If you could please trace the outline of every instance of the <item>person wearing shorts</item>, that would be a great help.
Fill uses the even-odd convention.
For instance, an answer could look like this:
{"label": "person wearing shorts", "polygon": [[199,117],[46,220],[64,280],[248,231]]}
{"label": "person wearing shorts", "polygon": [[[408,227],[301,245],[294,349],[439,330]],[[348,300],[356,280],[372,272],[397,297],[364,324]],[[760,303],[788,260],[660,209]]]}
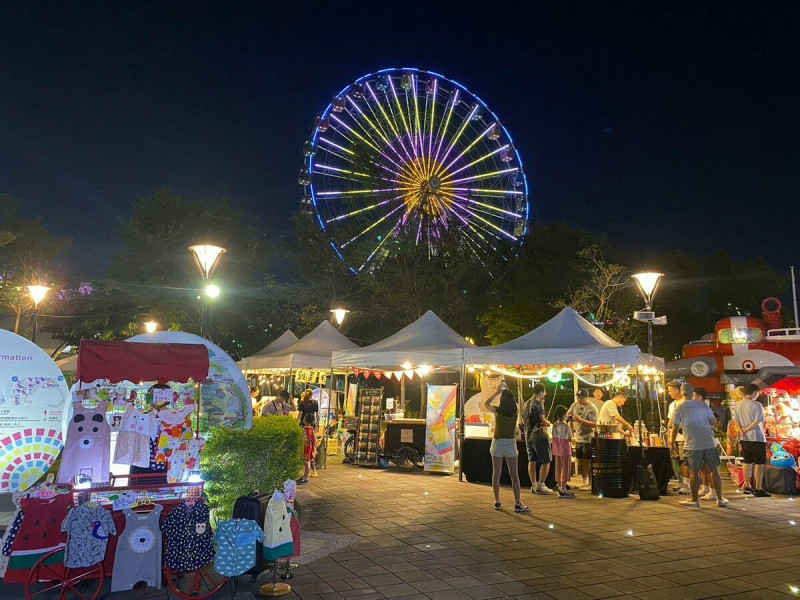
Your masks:
{"label": "person wearing shorts", "polygon": [[[676,444],[670,444],[673,469],[675,475],[679,482],[678,493],[682,495],[686,495],[690,494],[690,471],[688,467],[685,463],[685,458],[684,445],[685,441],[684,434],[679,430],[675,436]],[[671,435],[672,425],[672,417],[675,411],[686,399],[681,394],[681,381],[673,380],[667,384],[667,392],[673,401],[669,404],[667,416],[668,428],[668,439],[672,439]]]}
{"label": "person wearing shorts", "polygon": [[567,413],[567,418],[572,420],[575,425],[574,441],[575,445],[575,455],[583,481],[584,488],[589,487],[589,478],[591,455],[591,439],[598,420],[597,410],[594,403],[590,401],[588,388],[581,388],[576,395],[576,400],[569,409]]}
{"label": "person wearing shorts", "polygon": [[[501,510],[500,491],[500,480],[503,462],[505,459],[512,482],[512,486],[515,498],[514,510],[519,513],[526,512],[530,509],[522,504],[520,494],[520,482],[518,468],[518,454],[515,437],[518,418],[517,403],[512,393],[507,389],[499,388],[496,392],[485,399],[482,406],[483,411],[493,413],[495,422],[494,433],[490,448],[493,468],[492,477],[492,485],[495,501],[494,506],[495,510]],[[500,401],[498,406],[492,406],[491,402],[500,395]]]}
{"label": "person wearing shorts", "polygon": [[716,448],[714,433],[716,418],[710,408],[703,402],[691,399],[694,392],[693,385],[686,383],[680,387],[681,395],[689,399],[677,406],[671,419],[670,444],[675,446],[679,426],[682,430],[685,438],[684,453],[686,464],[690,472],[690,488],[691,498],[680,501],[679,505],[694,508],[699,508],[700,471],[706,466],[712,474],[713,487],[716,491],[718,506],[723,507],[729,503],[722,495],[722,485],[719,473],[720,458]]}
{"label": "person wearing shorts", "polygon": [[[736,405],[735,410],[736,421],[741,429],[740,444],[743,459],[742,472],[745,483],[745,493],[758,497],[767,497],[771,496],[763,488],[764,466],[766,462],[766,439],[764,431],[764,418],[763,407],[756,399],[759,393],[758,387],[753,384],[749,384],[744,387],[744,398]],[[751,476],[754,481],[755,490],[751,485]]]}
{"label": "person wearing shorts", "polygon": [[538,383],[533,386],[533,396],[525,404],[523,408],[523,424],[525,432],[526,447],[528,456],[528,470],[531,482],[531,492],[547,496],[551,493],[546,487],[545,482],[550,469],[552,458],[550,443],[546,430],[551,424],[545,417],[543,403],[546,391],[544,384]]}

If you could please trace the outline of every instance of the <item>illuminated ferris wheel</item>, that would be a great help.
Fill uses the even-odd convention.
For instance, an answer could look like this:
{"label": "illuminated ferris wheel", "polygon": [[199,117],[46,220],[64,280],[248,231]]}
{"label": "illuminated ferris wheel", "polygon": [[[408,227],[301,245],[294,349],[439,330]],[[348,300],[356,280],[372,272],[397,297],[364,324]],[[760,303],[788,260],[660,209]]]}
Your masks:
{"label": "illuminated ferris wheel", "polygon": [[305,161],[298,180],[304,187],[303,208],[314,213],[320,227],[329,235],[333,249],[354,273],[359,273],[389,254],[398,243],[426,244],[430,252],[436,252],[436,241],[447,231],[456,231],[468,249],[481,260],[487,254],[520,242],[528,232],[529,214],[528,189],[519,154],[514,147],[511,136],[487,105],[462,85],[436,73],[409,68],[397,68],[366,75],[342,89],[320,115],[304,148]]}

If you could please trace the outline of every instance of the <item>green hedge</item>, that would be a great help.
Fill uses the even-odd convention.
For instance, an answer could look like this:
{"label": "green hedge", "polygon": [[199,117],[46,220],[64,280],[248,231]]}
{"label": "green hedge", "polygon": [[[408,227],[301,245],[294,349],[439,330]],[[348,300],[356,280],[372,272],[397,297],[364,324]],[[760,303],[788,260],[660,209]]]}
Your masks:
{"label": "green hedge", "polygon": [[233,429],[226,427],[215,427],[210,430],[205,448],[201,455],[201,472],[205,482],[205,488],[214,517],[219,519],[230,518],[235,499],[254,491],[267,493],[280,486],[288,479],[297,479],[304,466],[303,451],[304,439],[303,432],[295,418],[283,416],[254,417],[252,428],[248,430]]}

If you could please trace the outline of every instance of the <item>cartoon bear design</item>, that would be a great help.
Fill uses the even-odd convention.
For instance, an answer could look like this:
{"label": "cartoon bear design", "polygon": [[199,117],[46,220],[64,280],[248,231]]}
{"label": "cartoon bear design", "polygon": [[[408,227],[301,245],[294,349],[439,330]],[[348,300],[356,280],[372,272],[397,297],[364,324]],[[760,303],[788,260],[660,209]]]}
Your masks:
{"label": "cartoon bear design", "polygon": [[58,483],[70,483],[77,474],[89,475],[94,483],[108,481],[110,466],[110,426],[105,417],[107,406],[107,402],[99,402],[96,408],[87,408],[80,402],[74,402],[73,407],[73,415],[69,422],[64,450],[58,476]]}

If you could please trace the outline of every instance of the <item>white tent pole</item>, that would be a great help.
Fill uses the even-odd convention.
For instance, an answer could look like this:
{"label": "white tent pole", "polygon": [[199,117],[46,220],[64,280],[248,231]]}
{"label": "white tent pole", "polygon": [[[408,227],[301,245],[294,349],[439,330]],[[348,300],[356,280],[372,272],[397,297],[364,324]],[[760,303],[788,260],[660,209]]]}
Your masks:
{"label": "white tent pole", "polygon": [[328,385],[328,394],[329,398],[326,418],[323,430],[323,447],[325,453],[323,463],[324,470],[327,466],[328,435],[328,430],[330,422],[331,403],[333,402],[333,385],[334,371],[331,367]]}
{"label": "white tent pole", "polygon": [[405,375],[406,374],[402,373],[400,379],[400,399],[401,405],[404,411],[406,406],[405,399]]}
{"label": "white tent pole", "polygon": [[462,451],[464,438],[465,416],[464,418],[465,396],[466,366],[464,356],[464,351],[462,348],[461,365],[459,376],[459,402],[460,406],[459,419],[459,431],[457,447],[459,464],[459,482],[463,481],[463,470],[462,466],[463,458]]}

